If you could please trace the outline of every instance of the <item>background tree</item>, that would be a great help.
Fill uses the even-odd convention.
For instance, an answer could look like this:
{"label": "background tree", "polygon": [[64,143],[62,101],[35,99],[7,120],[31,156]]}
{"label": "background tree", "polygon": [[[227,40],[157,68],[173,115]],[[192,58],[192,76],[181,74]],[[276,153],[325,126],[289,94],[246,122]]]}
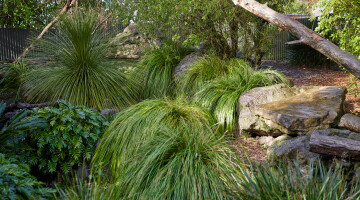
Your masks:
{"label": "background tree", "polygon": [[[276,28],[270,28],[269,23],[253,15],[239,7],[234,7],[232,1],[228,0],[201,1],[193,0],[175,1],[177,0],[140,0],[136,2],[128,0],[123,0],[121,4],[128,12],[124,12],[123,16],[128,16],[132,15],[134,20],[145,33],[153,37],[167,37],[177,41],[191,44],[195,44],[202,42],[205,46],[214,50],[221,57],[235,57],[239,44],[244,47],[242,50],[246,56],[256,54],[263,54],[264,49],[259,47],[267,44],[264,40],[270,41],[268,37]],[[294,1],[276,0],[271,0],[268,5],[278,9],[282,10],[282,5],[287,4]],[[251,46],[258,49],[249,48]],[[126,17],[121,18],[126,19]]]}
{"label": "background tree", "polygon": [[0,27],[13,28],[41,28],[51,21],[54,16],[56,10],[61,7],[64,2],[63,1],[49,0],[4,0],[0,2]]}
{"label": "background tree", "polygon": [[338,44],[341,49],[352,54],[356,56],[360,59],[360,1],[356,0],[321,0],[318,5],[322,10],[322,15],[318,18],[319,22],[318,26],[316,29],[319,33],[330,38],[334,43]]}

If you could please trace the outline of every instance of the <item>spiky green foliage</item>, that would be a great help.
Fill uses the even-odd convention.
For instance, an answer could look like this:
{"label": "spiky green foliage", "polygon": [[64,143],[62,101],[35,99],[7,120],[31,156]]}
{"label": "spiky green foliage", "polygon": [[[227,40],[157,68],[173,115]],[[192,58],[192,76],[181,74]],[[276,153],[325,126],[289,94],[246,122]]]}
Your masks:
{"label": "spiky green foliage", "polygon": [[356,176],[350,183],[347,179],[349,177],[345,175],[342,167],[326,168],[320,163],[315,165],[311,164],[306,168],[300,168],[297,161],[294,165],[295,166],[282,164],[270,167],[268,165],[256,166],[255,171],[251,171],[242,170],[242,180],[238,183],[239,189],[237,194],[238,199],[253,200],[282,200],[286,199],[297,200],[301,200],[305,199],[310,200],[336,200],[341,199],[354,200],[360,198],[360,193],[358,181]]}
{"label": "spiky green foliage", "polygon": [[90,107],[95,107],[101,109],[105,107],[113,107],[120,108],[133,102],[133,95],[131,90],[127,86],[129,82],[117,68],[116,66],[107,65],[103,65],[104,55],[108,46],[105,42],[104,32],[99,23],[99,17],[96,12],[91,10],[86,12],[76,11],[71,14],[62,17],[55,32],[37,43],[37,47],[41,52],[40,56],[50,60],[47,65],[37,70],[31,71],[25,78],[25,95],[28,100],[36,102],[47,101],[55,101],[61,98],[66,100],[75,105],[84,105]]}
{"label": "spiky green foliage", "polygon": [[54,197],[55,199],[64,200],[94,200],[111,199],[111,194],[112,196],[114,186],[104,181],[101,181],[100,175],[96,175],[95,178],[100,180],[94,180],[94,178],[91,174],[88,178],[83,177],[79,177],[74,174],[71,178],[65,177],[63,184],[56,185],[57,193]]}
{"label": "spiky green foliage", "polygon": [[286,83],[286,78],[279,72],[267,69],[257,70],[252,69],[244,60],[234,59],[229,61],[228,65],[232,66],[232,71],[226,76],[220,77],[206,83],[203,86],[194,96],[194,102],[210,110],[210,111],[218,121],[225,126],[227,130],[232,131],[236,123],[238,106],[238,100],[241,94],[255,87],[266,86],[278,83]]}
{"label": "spiky green foliage", "polygon": [[111,173],[113,177],[122,172],[121,170],[128,159],[133,157],[144,141],[149,140],[153,137],[163,128],[167,128],[171,129],[175,128],[196,127],[210,127],[214,122],[210,114],[203,109],[193,105],[189,105],[181,100],[174,101],[168,100],[146,100],[118,113],[116,117],[111,123],[109,127],[104,134],[101,141],[96,150],[93,161],[98,165],[103,164],[110,164]]}
{"label": "spiky green foliage", "polygon": [[225,199],[230,187],[228,184],[233,181],[237,174],[237,169],[240,164],[235,153],[226,140],[213,132],[212,128],[199,126],[193,127],[176,127],[169,129],[160,129],[155,136],[145,141],[139,148],[135,156],[127,161],[125,169],[118,179],[119,183],[114,198],[119,199],[123,198],[128,199]]}
{"label": "spiky green foliage", "polygon": [[42,183],[37,181],[34,177],[30,175],[30,166],[23,164],[17,164],[18,161],[11,159],[6,159],[4,154],[0,154],[0,199],[8,200],[12,200],[14,199],[18,200],[37,199],[48,199],[55,191],[49,188],[45,188]]}
{"label": "spiky green foliage", "polygon": [[[162,43],[161,47],[148,50],[143,57],[141,61],[141,67],[136,75],[139,77],[144,76],[144,92],[143,96],[146,100],[146,98],[160,98],[166,96],[172,95],[174,87],[174,81],[173,76],[175,67],[177,66],[181,59],[189,53],[189,49],[173,42],[167,42],[163,44]],[[135,79],[139,79],[136,76]]]}
{"label": "spiky green foliage", "polygon": [[192,67],[186,70],[182,75],[177,78],[177,89],[181,92],[185,93],[191,96],[203,86],[206,82],[225,75],[231,71],[232,66],[228,64],[228,60],[223,60],[218,57],[214,54],[208,54],[210,55],[205,55],[197,60]]}

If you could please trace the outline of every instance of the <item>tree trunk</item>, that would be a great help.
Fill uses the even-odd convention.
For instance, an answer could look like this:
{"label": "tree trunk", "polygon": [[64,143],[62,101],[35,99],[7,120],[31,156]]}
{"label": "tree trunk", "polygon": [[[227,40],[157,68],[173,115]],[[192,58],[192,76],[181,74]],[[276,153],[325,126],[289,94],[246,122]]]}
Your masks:
{"label": "tree trunk", "polygon": [[317,33],[309,29],[298,21],[294,20],[287,16],[283,14],[278,13],[270,8],[265,4],[261,4],[254,0],[232,0],[235,5],[239,5],[250,12],[262,18],[279,27],[283,30],[288,31],[298,38],[299,40],[288,43],[291,44],[304,44],[308,45],[334,61],[338,64],[346,68],[348,71],[359,79],[360,79],[360,61],[354,56],[341,50],[339,47],[327,40],[323,37]]}
{"label": "tree trunk", "polygon": [[318,153],[346,158],[350,158],[356,160],[360,160],[360,141],[345,138],[330,136],[328,136],[316,133],[313,133],[310,138],[309,147],[310,145],[310,151],[313,152]]}
{"label": "tree trunk", "polygon": [[[76,0],[67,0],[67,1],[64,7],[60,12],[58,16],[46,26],[43,30],[38,36],[35,41],[35,42],[43,37],[44,34],[59,20],[61,15],[68,11],[74,4]],[[14,61],[14,63],[20,60],[30,51],[35,47],[33,42],[30,46],[26,48],[22,54]]]}

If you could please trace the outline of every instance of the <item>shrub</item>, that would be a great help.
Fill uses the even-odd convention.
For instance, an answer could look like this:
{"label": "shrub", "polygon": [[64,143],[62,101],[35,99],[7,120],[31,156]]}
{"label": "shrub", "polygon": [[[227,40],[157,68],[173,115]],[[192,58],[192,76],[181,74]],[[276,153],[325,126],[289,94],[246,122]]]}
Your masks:
{"label": "shrub", "polygon": [[66,100],[75,105],[82,105],[102,109],[107,106],[111,107],[120,108],[132,103],[135,97],[132,90],[127,87],[131,80],[127,80],[123,74],[116,66],[108,65],[104,65],[104,56],[108,46],[105,40],[105,35],[101,25],[99,23],[99,17],[96,12],[91,10],[86,12],[77,11],[62,17],[58,24],[57,30],[52,34],[37,42],[37,46],[40,56],[49,60],[48,64],[39,69],[30,71],[25,77],[25,95],[28,100],[36,102],[47,101],[55,101],[61,98]]}
{"label": "shrub", "polygon": [[254,70],[244,61],[238,59],[234,59],[226,63],[234,69],[226,76],[219,77],[211,81],[206,82],[198,92],[194,95],[194,102],[208,109],[220,123],[224,125],[228,131],[232,131],[237,120],[237,116],[238,104],[238,100],[241,94],[255,87],[266,86],[278,83],[287,83],[285,76],[278,72],[273,70]]}
{"label": "shrub", "polygon": [[290,165],[280,164],[276,166],[269,167],[268,165],[256,166],[255,171],[251,171],[242,170],[242,179],[239,183],[238,198],[241,199],[264,200],[270,199],[275,200],[292,199],[296,200],[305,199],[313,200],[324,199],[330,200],[341,199],[360,199],[360,193],[358,180],[354,179],[349,183],[342,167],[338,167],[326,169],[323,164],[320,163],[316,165],[310,164],[307,169],[305,168],[300,169],[298,162],[294,162],[294,167]]}
{"label": "shrub", "polygon": [[190,52],[189,49],[177,44],[173,42],[167,42],[163,44],[162,43],[161,47],[148,50],[142,58],[140,65],[140,69],[138,69],[134,75],[134,79],[141,79],[141,77],[144,77],[143,90],[143,98],[160,98],[166,96],[172,95],[174,88],[174,70],[182,58]]}
{"label": "shrub", "polygon": [[107,165],[109,162],[112,177],[116,177],[118,174],[122,173],[123,165],[127,160],[133,158],[142,143],[149,140],[156,135],[158,131],[164,128],[174,129],[175,128],[181,129],[187,127],[210,127],[214,122],[210,114],[203,109],[196,106],[187,104],[181,100],[174,101],[172,100],[146,100],[118,113],[116,117],[111,123],[109,127],[106,131],[100,143],[95,152],[94,159],[94,163],[98,165],[102,164]]}
{"label": "shrub", "polygon": [[32,148],[28,156],[29,163],[32,165],[36,165],[44,174],[57,172],[61,171],[66,173],[74,166],[78,166],[82,164],[84,160],[86,161],[91,159],[97,142],[101,137],[107,126],[107,122],[95,111],[82,106],[72,106],[71,104],[64,101],[58,101],[59,108],[47,107],[33,110],[31,116],[25,119],[25,121],[30,122],[42,120],[46,122],[46,125],[41,127],[36,127],[30,130],[27,135],[27,140]]}
{"label": "shrub", "polygon": [[56,192],[49,188],[45,188],[41,182],[39,182],[33,177],[29,173],[30,169],[28,165],[22,164],[14,164],[14,160],[10,160],[6,159],[4,154],[0,154],[0,199],[16,199],[20,200],[24,199],[45,199],[50,197],[51,193]]}

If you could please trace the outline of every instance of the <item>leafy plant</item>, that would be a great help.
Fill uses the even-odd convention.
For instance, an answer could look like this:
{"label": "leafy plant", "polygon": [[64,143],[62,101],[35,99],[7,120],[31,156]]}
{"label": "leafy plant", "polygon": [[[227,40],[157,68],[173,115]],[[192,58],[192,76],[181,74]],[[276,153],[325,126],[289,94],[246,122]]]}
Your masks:
{"label": "leafy plant", "polygon": [[208,109],[212,113],[219,123],[223,124],[228,131],[232,131],[237,121],[238,100],[241,94],[255,87],[266,86],[278,83],[287,83],[286,77],[279,72],[267,69],[257,70],[253,70],[245,61],[237,59],[230,60],[228,64],[233,67],[232,71],[226,76],[219,77],[211,81],[205,83],[201,89],[194,95],[194,102]]}
{"label": "leafy plant", "polygon": [[227,199],[226,194],[230,192],[228,183],[236,179],[237,173],[237,169],[240,164],[236,154],[225,139],[217,134],[209,127],[204,126],[182,127],[179,126],[168,129],[159,129],[154,137],[150,137],[142,143],[136,154],[125,163],[125,168],[118,179],[119,185],[114,192],[114,199],[128,198],[135,199]]}
{"label": "leafy plant", "polygon": [[15,98],[18,99],[21,97],[21,88],[24,78],[25,74],[29,72],[31,68],[26,64],[24,60],[21,60],[13,64],[8,64],[1,70],[4,71],[4,75],[2,79],[0,81],[0,86],[2,86],[1,90],[0,88],[0,93],[2,93],[6,91],[15,91],[16,95]]}
{"label": "leafy plant", "polygon": [[322,15],[318,18],[319,22],[317,27],[315,30],[321,33],[322,35],[327,36],[334,42],[338,44],[341,49],[350,53],[360,58],[360,38],[359,34],[357,34],[360,30],[360,2],[352,0],[320,0],[317,6],[322,9]]}
{"label": "leafy plant", "polygon": [[175,67],[177,66],[181,59],[189,53],[189,49],[173,42],[167,42],[163,44],[162,43],[161,47],[148,50],[142,58],[140,65],[142,66],[137,71],[137,73],[134,73],[134,79],[141,79],[141,77],[144,77],[144,91],[143,98],[160,98],[165,96],[172,95],[174,87],[174,79],[173,81]]}
{"label": "leafy plant", "polygon": [[211,125],[215,124],[210,114],[203,109],[196,106],[187,104],[184,100],[146,100],[118,113],[115,119],[111,122],[95,152],[93,163],[100,166],[102,163],[105,168],[109,163],[109,169],[113,178],[115,178],[123,172],[124,165],[128,160],[133,158],[138,150],[145,141],[149,141],[153,137],[163,128],[174,129],[184,129],[187,127],[193,127],[198,129],[202,128],[211,127]]}
{"label": "leafy plant", "polygon": [[55,192],[54,190],[49,188],[45,188],[42,183],[37,181],[33,176],[31,176],[29,172],[30,170],[29,166],[24,164],[14,164],[14,160],[10,160],[6,159],[4,154],[0,154],[0,198],[5,200],[10,199],[10,200],[15,199],[19,200],[32,199],[45,199],[49,198],[51,194]]}
{"label": "leafy plant", "polygon": [[360,199],[360,193],[358,181],[355,177],[352,181],[348,182],[347,177],[344,172],[342,167],[326,168],[320,162],[317,164],[310,164],[307,169],[305,168],[300,168],[298,162],[294,162],[294,166],[290,165],[280,164],[277,166],[260,165],[256,166],[255,171],[248,171],[242,168],[241,175],[242,179],[238,183],[237,199],[265,200],[277,200],[290,199],[299,200],[304,199],[315,200],[328,199],[326,200],[345,199]]}
{"label": "leafy plant", "polygon": [[64,99],[75,105],[83,105],[100,109],[107,107],[121,108],[129,104],[133,103],[135,96],[128,86],[134,82],[127,80],[123,74],[116,66],[108,65],[104,65],[104,55],[108,46],[105,40],[104,32],[100,23],[99,25],[99,14],[92,10],[84,12],[80,11],[76,11],[71,14],[63,16],[58,24],[58,30],[36,43],[40,52],[38,56],[49,59],[47,65],[28,73],[25,77],[25,95],[28,100],[36,102],[47,101],[55,101],[59,99]]}
{"label": "leafy plant", "polygon": [[27,136],[29,144],[33,148],[31,152],[29,152],[28,158],[30,165],[36,165],[44,174],[57,172],[61,169],[62,172],[66,173],[74,166],[78,166],[82,164],[83,160],[90,160],[92,156],[97,142],[101,137],[107,126],[107,122],[95,111],[82,106],[72,106],[71,104],[64,101],[58,101],[59,108],[47,107],[33,110],[31,116],[25,119],[25,121],[30,122],[42,120],[46,121],[47,125],[44,127],[35,127],[28,132]]}

